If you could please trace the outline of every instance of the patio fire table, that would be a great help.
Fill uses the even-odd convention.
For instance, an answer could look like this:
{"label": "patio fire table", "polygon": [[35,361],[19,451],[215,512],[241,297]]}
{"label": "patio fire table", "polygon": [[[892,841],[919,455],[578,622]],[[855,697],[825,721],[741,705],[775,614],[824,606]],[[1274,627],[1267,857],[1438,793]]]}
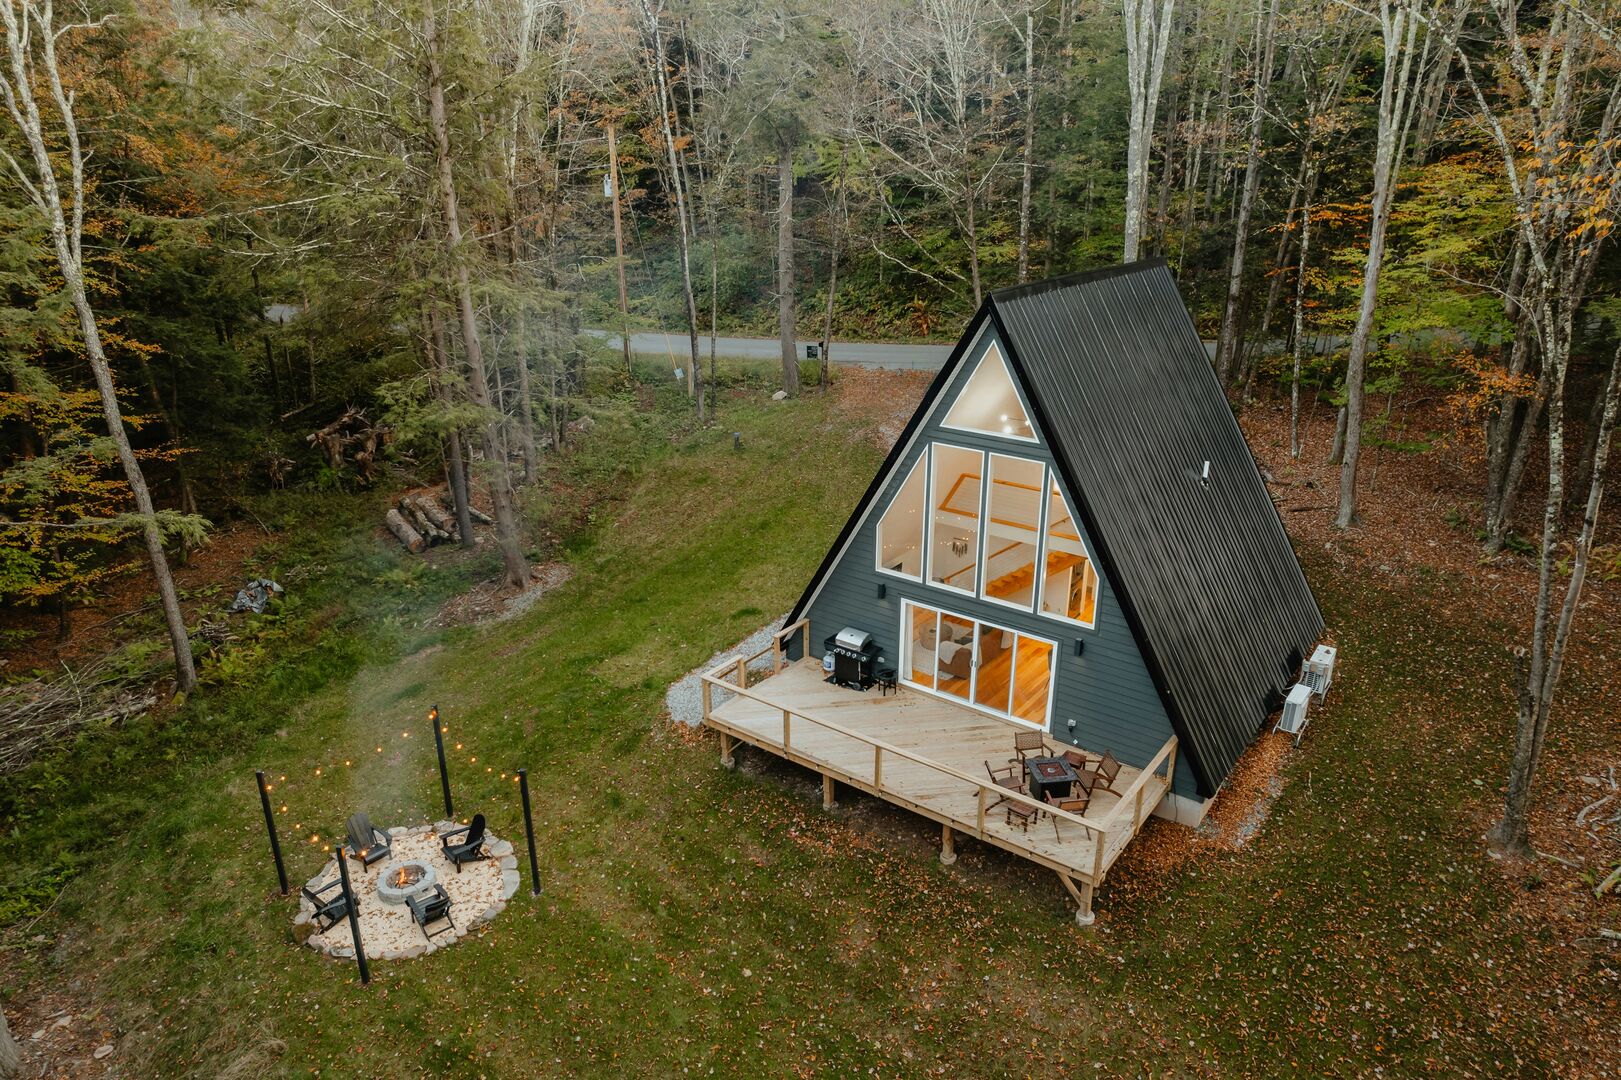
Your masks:
{"label": "patio fire table", "polygon": [[1025,759],[1030,781],[1030,792],[1033,797],[1041,799],[1050,794],[1056,797],[1066,797],[1071,794],[1072,786],[1079,778],[1072,766],[1063,757],[1033,757]]}

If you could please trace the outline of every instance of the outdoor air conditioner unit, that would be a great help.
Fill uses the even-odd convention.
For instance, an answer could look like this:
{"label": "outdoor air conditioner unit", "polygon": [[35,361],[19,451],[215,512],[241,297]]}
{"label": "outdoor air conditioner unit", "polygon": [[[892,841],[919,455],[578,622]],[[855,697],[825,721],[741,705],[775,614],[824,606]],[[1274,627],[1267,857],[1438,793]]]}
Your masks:
{"label": "outdoor air conditioner unit", "polygon": [[1300,683],[1292,687],[1286,697],[1280,718],[1274,730],[1280,730],[1294,736],[1297,746],[1307,723],[1307,708],[1313,692],[1312,687],[1305,683]]}
{"label": "outdoor air conditioner unit", "polygon": [[1337,651],[1334,647],[1326,645],[1318,645],[1310,658],[1305,663],[1302,675],[1302,682],[1311,688],[1312,693],[1319,699],[1324,698],[1331,684]]}

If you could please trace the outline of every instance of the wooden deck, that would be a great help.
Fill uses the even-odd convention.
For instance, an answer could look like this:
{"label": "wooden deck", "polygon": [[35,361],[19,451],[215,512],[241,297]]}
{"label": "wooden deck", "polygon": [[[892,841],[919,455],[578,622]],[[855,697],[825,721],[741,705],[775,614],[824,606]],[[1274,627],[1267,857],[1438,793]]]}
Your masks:
{"label": "wooden deck", "polygon": [[[1174,736],[1143,770],[1124,765],[1114,784],[1120,795],[1099,791],[1083,818],[994,787],[983,763],[1004,766],[1011,756],[1014,731],[1029,729],[935,696],[901,688],[893,694],[855,691],[827,684],[816,660],[785,661],[785,642],[801,630],[809,641],[809,626],[804,621],[784,629],[767,651],[727,661],[704,676],[705,722],[723,734],[722,758],[730,763],[733,740],[742,740],[823,774],[825,802],[831,803],[835,781],[845,783],[907,808],[942,824],[942,860],[954,861],[954,833],[974,836],[1055,871],[1078,905],[1077,920],[1090,923],[1092,892],[1168,790],[1175,763],[1176,743]],[[1003,798],[1040,806],[1043,816],[1026,830],[1008,822]]]}

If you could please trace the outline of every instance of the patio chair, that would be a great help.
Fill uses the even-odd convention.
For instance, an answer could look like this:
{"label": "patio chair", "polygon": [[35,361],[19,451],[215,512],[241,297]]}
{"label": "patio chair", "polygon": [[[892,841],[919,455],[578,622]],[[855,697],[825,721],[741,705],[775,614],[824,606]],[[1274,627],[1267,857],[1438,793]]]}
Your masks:
{"label": "patio chair", "polygon": [[1077,749],[1070,749],[1063,752],[1062,756],[1067,763],[1079,773],[1083,771],[1089,771],[1093,769],[1093,757],[1085,751]]}
{"label": "patio chair", "polygon": [[[1060,810],[1079,815],[1084,815],[1090,802],[1090,794],[1084,791],[1080,794],[1067,797],[1056,797],[1049,793],[1045,798],[1046,803]],[[1051,814],[1055,830],[1055,840],[1062,840],[1059,831],[1059,817]]]}
{"label": "patio chair", "polygon": [[1038,731],[1017,731],[1014,735],[1014,749],[1017,756],[1016,760],[1022,766],[1027,756],[1033,754],[1037,756],[1046,756],[1046,748],[1043,735]]}
{"label": "patio chair", "polygon": [[[406,897],[406,902],[411,912],[413,919],[428,940],[447,932],[454,932],[456,928],[450,914],[451,899],[443,884],[436,883],[431,891],[427,891]],[[433,933],[429,933],[427,925],[442,920],[448,925]]]}
{"label": "patio chair", "polygon": [[347,916],[349,912],[347,899],[343,892],[341,879],[335,879],[318,889],[312,889],[307,885],[300,888],[301,895],[310,901],[314,908],[313,920],[319,932],[324,933]]}
{"label": "patio chair", "polygon": [[[994,768],[985,760],[984,765],[990,778],[997,787],[1009,791],[1024,793],[1024,770],[1014,762],[1004,767]],[[1008,800],[1004,796],[989,804],[987,810],[993,809]]]}
{"label": "patio chair", "polygon": [[1121,764],[1115,757],[1111,751],[1106,751],[1095,767],[1095,774],[1094,782],[1088,786],[1090,791],[1104,790],[1119,795],[1120,793],[1112,785],[1119,773]]}
{"label": "patio chair", "polygon": [[347,820],[348,852],[351,858],[357,860],[365,867],[391,856],[391,841],[388,834],[372,825],[367,814],[362,812],[353,815]]}
{"label": "patio chair", "polygon": [[1018,825],[1023,831],[1027,832],[1031,824],[1038,820],[1041,812],[1037,807],[1025,803],[1009,801],[1006,810],[1006,820],[1009,825]]}
{"label": "patio chair", "polygon": [[483,814],[475,814],[470,825],[443,833],[440,837],[444,855],[456,868],[458,874],[463,863],[490,857],[484,849],[486,821]]}

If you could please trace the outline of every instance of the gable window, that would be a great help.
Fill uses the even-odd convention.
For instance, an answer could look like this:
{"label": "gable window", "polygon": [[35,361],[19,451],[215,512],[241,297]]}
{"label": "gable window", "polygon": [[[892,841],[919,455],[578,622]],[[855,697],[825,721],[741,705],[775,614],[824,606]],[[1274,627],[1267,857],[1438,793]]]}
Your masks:
{"label": "gable window", "polygon": [[943,423],[947,427],[1030,441],[1034,441],[1033,429],[1004,360],[995,344],[989,347],[948,412]]}
{"label": "gable window", "polygon": [[877,569],[918,580],[922,579],[925,506],[925,480],[927,452],[918,460],[880,519],[877,532]]}
{"label": "gable window", "polygon": [[980,524],[981,493],[984,455],[978,451],[936,443],[931,448],[929,556],[928,568],[929,580],[934,584],[972,594],[977,591],[979,555],[981,547]]}
{"label": "gable window", "polygon": [[911,685],[1010,719],[1045,727],[1050,711],[1053,684],[1052,665],[1055,648],[1053,642],[909,601],[902,612],[902,679]]}
{"label": "gable window", "polygon": [[1040,610],[1042,614],[1090,626],[1095,620],[1098,589],[1098,577],[1079,535],[1078,525],[1068,504],[1055,482],[1051,481],[1048,494],[1045,561]]}
{"label": "gable window", "polygon": [[1034,604],[1044,470],[1041,462],[991,453],[983,561],[984,567],[982,596],[986,599],[1031,611]]}

